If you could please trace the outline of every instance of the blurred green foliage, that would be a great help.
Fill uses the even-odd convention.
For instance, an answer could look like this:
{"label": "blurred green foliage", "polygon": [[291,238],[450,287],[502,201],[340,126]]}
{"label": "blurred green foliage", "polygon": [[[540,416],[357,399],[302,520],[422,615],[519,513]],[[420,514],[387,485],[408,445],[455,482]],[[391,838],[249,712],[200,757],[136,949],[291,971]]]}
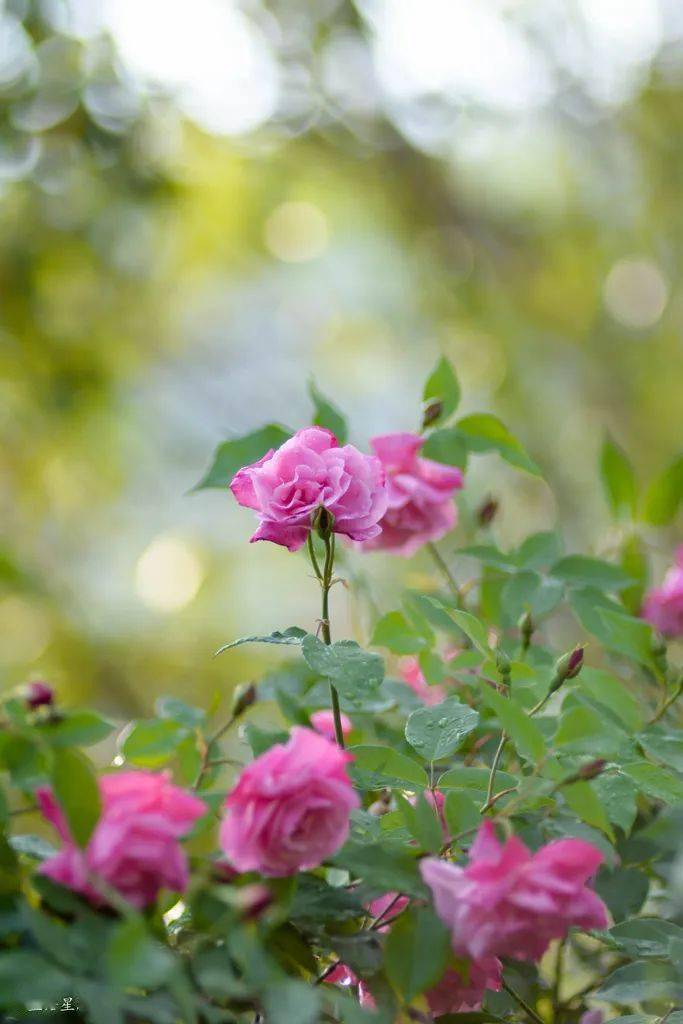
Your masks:
{"label": "blurred green foliage", "polygon": [[[679,280],[683,240],[683,50],[675,5],[640,4],[656,13],[656,31],[627,12],[610,28],[568,4],[502,5],[495,25],[528,48],[552,85],[524,104],[503,96],[507,64],[500,60],[499,87],[489,81],[496,58],[483,47],[468,89],[449,80],[438,44],[439,3],[425,5],[414,48],[436,75],[404,97],[386,71],[390,4],[254,2],[236,25],[264,49],[279,92],[246,132],[212,133],[177,84],[147,80],[131,62],[130,40],[116,23],[87,26],[78,2],[10,0],[1,7],[3,42],[0,58],[0,497],[3,527],[0,554],[0,672],[7,688],[31,676],[48,675],[69,700],[96,700],[112,714],[142,714],[164,692],[191,695],[201,703],[256,671],[252,654],[210,659],[221,642],[287,620],[310,627],[317,613],[314,585],[307,604],[291,607],[299,561],[248,547],[249,518],[219,492],[188,496],[218,442],[272,420],[297,428],[313,415],[305,390],[311,369],[323,393],[368,435],[420,426],[421,385],[440,350],[457,365],[466,413],[486,409],[503,416],[551,485],[486,458],[469,474],[461,506],[462,529],[445,553],[476,539],[474,510],[491,494],[501,503],[492,534],[504,551],[532,531],[562,523],[572,543],[605,554],[616,541],[596,472],[606,429],[632,462],[639,492],[680,454],[683,431],[683,316]],[[338,592],[335,618],[367,638],[366,619]],[[676,537],[676,521],[667,531],[643,536],[658,548],[654,571],[658,577]],[[414,582],[422,567],[378,561],[388,592],[398,577]],[[214,10],[207,1],[185,15],[189,34]],[[158,22],[158,52],[178,18],[170,12]],[[568,39],[592,57],[570,68]],[[142,18],[132,39],[142,42],[149,26]],[[256,64],[256,80],[266,87],[269,71]],[[630,482],[612,500],[628,505]],[[239,115],[240,88],[227,97]],[[470,12],[472,32],[484,15]]]}

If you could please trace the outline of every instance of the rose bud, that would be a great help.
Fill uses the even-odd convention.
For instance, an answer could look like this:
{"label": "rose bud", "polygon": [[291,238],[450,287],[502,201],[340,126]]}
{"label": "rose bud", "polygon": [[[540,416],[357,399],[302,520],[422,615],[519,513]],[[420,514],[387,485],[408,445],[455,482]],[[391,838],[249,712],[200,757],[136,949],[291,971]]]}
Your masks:
{"label": "rose bud", "polygon": [[589,780],[597,777],[603,772],[607,763],[605,759],[601,758],[598,758],[580,767],[577,773],[581,780]]}
{"label": "rose bud", "polygon": [[422,424],[422,430],[426,429],[434,423],[439,420],[443,412],[443,402],[439,400],[435,400],[427,405],[424,410]]}
{"label": "rose bud", "polygon": [[37,680],[29,683],[23,688],[23,696],[29,708],[34,709],[45,706],[51,706],[54,701],[54,691],[46,682]]}
{"label": "rose bud", "polygon": [[233,693],[232,714],[234,718],[238,718],[251,706],[256,702],[257,696],[256,686],[252,683],[247,684],[241,684],[236,687]]}
{"label": "rose bud", "polygon": [[499,509],[499,505],[498,501],[491,497],[486,500],[479,508],[476,513],[477,520],[480,527],[484,527],[489,526],[496,516]]}
{"label": "rose bud", "polygon": [[581,670],[584,659],[584,651],[583,647],[576,647],[574,650],[564,655],[556,661],[554,675],[549,688],[549,693],[555,692],[566,680],[575,678]]}

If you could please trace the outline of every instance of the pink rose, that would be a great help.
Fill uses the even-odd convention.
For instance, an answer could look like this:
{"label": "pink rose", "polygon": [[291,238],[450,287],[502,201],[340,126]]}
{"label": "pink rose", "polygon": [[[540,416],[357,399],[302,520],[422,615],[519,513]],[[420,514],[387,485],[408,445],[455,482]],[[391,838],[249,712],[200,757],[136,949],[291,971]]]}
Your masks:
{"label": "pink rose", "polygon": [[585,884],[602,862],[602,853],[589,843],[573,838],[551,842],[532,854],[517,837],[510,837],[503,846],[498,840],[492,822],[487,820],[482,825],[470,852],[469,864],[465,868],[434,858],[423,860],[420,866],[422,877],[432,891],[437,914],[452,931],[454,948],[465,952],[475,961],[491,956],[513,957],[520,960],[539,961],[553,939],[563,938],[572,926],[588,929],[607,927],[605,904]]}
{"label": "pink rose", "polygon": [[101,816],[85,848],[78,847],[72,839],[65,817],[51,790],[44,788],[37,790],[38,804],[45,818],[55,827],[63,842],[62,850],[41,864],[40,871],[57,882],[86,896],[95,904],[105,902],[90,877],[99,878],[115,889],[133,906],[141,908],[153,903],[162,888],[184,893],[188,883],[187,860],[178,841],[206,811],[204,802],[172,784],[166,774],[141,771],[131,771],[104,775],[99,780],[102,808]]}
{"label": "pink rose", "polygon": [[452,496],[463,484],[462,472],[457,468],[418,457],[425,438],[409,433],[395,433],[371,438],[371,445],[382,464],[387,475],[388,505],[386,513],[381,521],[381,533],[365,540],[362,546],[365,551],[381,549],[408,557],[429,541],[438,540],[453,529],[457,521],[457,512]]}
{"label": "pink rose", "polygon": [[[409,656],[401,659],[399,663],[399,673],[404,682],[409,686],[425,705],[430,706],[440,703],[446,698],[448,691],[444,685],[437,684],[431,685],[427,683],[421,668],[418,658],[414,656]],[[451,662],[459,652],[458,648],[453,647],[444,652],[444,662]]]}
{"label": "pink rose", "polygon": [[[477,1011],[481,1006],[486,990],[500,990],[502,966],[498,959],[490,957],[477,962],[469,962],[465,959],[461,963],[449,967],[439,982],[426,993],[427,1002],[432,1013],[436,1016],[452,1013]],[[378,931],[384,933],[389,931],[393,918],[404,910],[409,902],[408,898],[390,891],[366,906],[373,919],[384,913],[388,924],[380,924]],[[324,979],[329,983],[338,984],[345,987],[358,986],[359,1005],[372,1009],[377,1005],[365,981],[359,979],[345,964],[340,964]]]}
{"label": "pink rose", "polygon": [[334,516],[333,531],[357,541],[367,541],[381,533],[379,523],[387,508],[387,493],[384,472],[379,458],[363,454],[351,444],[340,447],[332,432],[315,425],[299,431],[276,451],[271,450],[257,462],[238,471],[229,486],[240,505],[254,509],[261,523],[251,541],[268,540],[296,551],[305,543],[315,514],[322,507]]}
{"label": "pink rose", "polygon": [[[328,709],[322,709],[311,714],[310,719],[311,726],[320,734],[332,740],[336,738],[333,712]],[[349,717],[342,712],[340,716],[342,731],[344,737],[348,736],[353,730],[353,725]]]}
{"label": "pink rose", "polygon": [[350,811],[361,804],[347,773],[346,764],[353,759],[351,755],[311,729],[295,726],[287,743],[273,746],[244,769],[226,801],[226,812],[220,831],[221,847],[228,858],[240,872],[254,870],[270,876],[285,876],[317,866],[341,846],[348,836]]}
{"label": "pink rose", "polygon": [[502,963],[494,956],[479,960],[465,961],[460,965],[448,968],[440,981],[425,994],[431,1012],[437,1017],[453,1013],[475,1012],[480,1009],[487,990],[500,991],[501,985]]}
{"label": "pink rose", "polygon": [[652,588],[645,597],[642,615],[648,621],[664,635],[673,638],[683,636],[683,545],[677,549],[675,563],[666,574],[661,588]]}

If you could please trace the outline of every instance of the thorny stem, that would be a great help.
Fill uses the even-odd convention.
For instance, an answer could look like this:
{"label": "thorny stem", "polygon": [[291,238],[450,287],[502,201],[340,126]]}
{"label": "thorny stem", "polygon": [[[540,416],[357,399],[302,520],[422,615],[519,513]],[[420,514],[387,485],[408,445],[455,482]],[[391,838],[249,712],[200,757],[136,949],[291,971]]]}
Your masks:
{"label": "thorny stem", "polygon": [[[321,571],[315,551],[311,531],[308,536],[308,549],[315,574],[319,581],[322,595],[321,630],[323,642],[327,645],[332,644],[329,607],[329,596],[331,587],[333,583],[333,574],[335,551],[335,536],[333,532],[326,532],[323,538],[325,549],[325,561]],[[338,693],[336,687],[330,681],[330,694],[334,723],[336,743],[343,749],[345,745],[341,720],[341,712]]]}
{"label": "thorny stem", "polygon": [[[200,766],[193,784],[192,789],[196,791],[201,783],[203,778],[207,771],[213,764],[210,756],[212,748],[216,741],[222,737],[233,725],[237,719],[235,715],[231,714],[229,718],[208,738],[204,741]],[[225,763],[230,763],[226,758]]]}
{"label": "thorny stem", "polygon": [[431,541],[427,543],[426,547],[435,563],[445,580],[453,597],[457,607],[460,607],[461,601],[461,596],[459,588],[454,578],[448,565],[438,550],[435,544]]}
{"label": "thorny stem", "polygon": [[552,995],[553,1015],[553,1020],[555,1024],[559,1021],[561,1014],[561,1005],[560,995],[563,978],[565,946],[565,940],[560,940],[557,949]]}

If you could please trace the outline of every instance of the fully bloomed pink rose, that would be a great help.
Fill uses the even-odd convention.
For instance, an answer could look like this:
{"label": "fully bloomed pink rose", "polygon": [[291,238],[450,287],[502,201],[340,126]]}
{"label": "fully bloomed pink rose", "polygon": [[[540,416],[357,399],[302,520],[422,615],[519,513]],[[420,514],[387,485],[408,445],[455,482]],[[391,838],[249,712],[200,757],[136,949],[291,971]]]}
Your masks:
{"label": "fully bloomed pink rose", "polygon": [[463,474],[458,468],[444,465],[418,456],[425,439],[412,433],[394,433],[371,438],[371,445],[386,471],[388,492],[388,507],[381,524],[381,533],[365,540],[362,546],[364,550],[382,549],[407,557],[413,554],[428,541],[438,540],[453,529],[457,521],[457,511],[453,501],[454,492],[463,486]]}
{"label": "fully bloomed pink rose", "polygon": [[226,801],[226,811],[220,831],[221,846],[229,861],[240,871],[255,870],[269,876],[285,876],[317,866],[345,842],[349,831],[349,813],[361,803],[348,776],[346,766],[353,756],[313,730],[295,726],[287,743],[273,746],[244,769]]}
{"label": "fully bloomed pink rose", "polygon": [[661,588],[652,588],[646,596],[643,608],[643,617],[647,620],[664,635],[673,638],[683,636],[683,545],[677,551],[674,565],[667,571]]}
{"label": "fully bloomed pink rose", "polygon": [[[335,740],[336,736],[335,730],[334,715],[332,711],[328,709],[322,709],[312,713],[310,717],[310,722],[315,731],[331,740]],[[349,736],[353,729],[353,724],[347,714],[341,713],[340,718],[343,737]]]}
{"label": "fully bloomed pink rose", "polygon": [[153,903],[162,888],[184,893],[188,883],[187,860],[178,841],[207,810],[204,802],[171,783],[165,774],[140,771],[132,771],[105,775],[99,779],[102,808],[101,816],[85,848],[78,847],[71,837],[65,817],[51,790],[44,788],[37,791],[38,804],[45,818],[55,827],[63,842],[62,850],[42,863],[40,871],[57,882],[87,896],[94,904],[105,902],[91,878],[98,878],[114,888],[133,906],[141,908]]}
{"label": "fully bloomed pink rose", "polygon": [[423,879],[431,889],[437,913],[451,931],[455,950],[464,950],[475,962],[492,955],[536,962],[541,958],[552,940],[563,938],[572,926],[588,929],[607,927],[607,916],[604,904],[586,884],[596,871],[603,859],[601,852],[589,843],[573,838],[551,842],[533,854],[517,837],[510,837],[503,846],[498,840],[492,822],[485,820],[470,851],[469,864],[465,868],[434,858],[423,860],[420,866]]}
{"label": "fully bloomed pink rose", "polygon": [[285,546],[291,551],[298,550],[305,542],[316,512],[322,507],[334,516],[333,531],[357,541],[368,541],[382,532],[379,523],[387,508],[387,493],[384,470],[379,459],[362,453],[350,444],[340,447],[334,435],[324,428],[313,426],[299,431],[276,450],[271,450],[257,462],[239,470],[229,486],[239,504],[257,511],[260,524],[251,541],[266,540]]}

